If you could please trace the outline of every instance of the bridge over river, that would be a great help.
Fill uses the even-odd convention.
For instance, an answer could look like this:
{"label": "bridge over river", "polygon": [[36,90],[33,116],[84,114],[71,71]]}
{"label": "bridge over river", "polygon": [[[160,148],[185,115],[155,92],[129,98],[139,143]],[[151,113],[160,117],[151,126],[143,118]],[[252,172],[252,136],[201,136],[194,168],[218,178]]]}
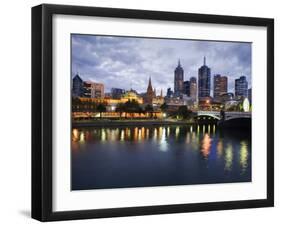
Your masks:
{"label": "bridge over river", "polygon": [[250,129],[251,121],[251,112],[243,112],[227,111],[222,113],[219,111],[196,111],[195,113],[194,111],[195,117],[196,119],[197,117],[198,122],[202,122],[215,121],[219,125],[227,127],[249,127]]}

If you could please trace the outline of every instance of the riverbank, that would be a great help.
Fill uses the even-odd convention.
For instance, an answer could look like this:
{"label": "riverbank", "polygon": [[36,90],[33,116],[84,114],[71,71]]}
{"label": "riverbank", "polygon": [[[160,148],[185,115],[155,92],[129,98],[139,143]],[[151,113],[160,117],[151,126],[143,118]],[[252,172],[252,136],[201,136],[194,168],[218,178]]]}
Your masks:
{"label": "riverbank", "polygon": [[86,120],[84,121],[78,121],[72,122],[72,127],[94,127],[113,126],[147,126],[166,125],[193,125],[194,123],[195,122],[186,121],[166,120],[100,120],[90,121]]}

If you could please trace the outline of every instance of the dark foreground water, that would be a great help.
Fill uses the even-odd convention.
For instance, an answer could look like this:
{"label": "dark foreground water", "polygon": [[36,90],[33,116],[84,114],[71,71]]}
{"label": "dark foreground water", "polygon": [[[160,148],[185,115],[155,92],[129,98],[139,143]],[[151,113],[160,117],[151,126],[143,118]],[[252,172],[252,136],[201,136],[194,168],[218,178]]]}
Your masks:
{"label": "dark foreground water", "polygon": [[240,131],[220,131],[213,125],[203,125],[199,126],[177,126],[137,127],[99,128],[74,128],[72,132],[72,190],[150,186],[184,185],[195,184],[239,182],[246,182],[251,181],[251,138],[247,133]]}

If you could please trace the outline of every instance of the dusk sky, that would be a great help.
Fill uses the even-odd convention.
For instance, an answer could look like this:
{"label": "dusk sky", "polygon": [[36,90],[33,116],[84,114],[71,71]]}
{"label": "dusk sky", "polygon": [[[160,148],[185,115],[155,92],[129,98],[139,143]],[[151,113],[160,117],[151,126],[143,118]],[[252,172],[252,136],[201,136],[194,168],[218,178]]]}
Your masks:
{"label": "dusk sky", "polygon": [[224,42],[206,41],[184,40],[139,38],[106,36],[84,35],[72,35],[72,77],[78,73],[83,80],[101,83],[105,84],[105,91],[109,92],[112,87],[126,89],[132,88],[140,92],[146,92],[149,77],[151,75],[152,85],[157,91],[158,95],[162,88],[165,95],[168,87],[174,88],[174,71],[178,63],[179,58],[184,71],[184,80],[188,80],[193,76],[198,79],[198,68],[202,66],[203,62],[203,57],[206,56],[206,65],[211,68],[211,89],[213,86],[213,74],[228,75],[228,92],[234,92],[234,80],[242,75],[246,75],[248,82],[248,88],[251,87],[251,43]]}

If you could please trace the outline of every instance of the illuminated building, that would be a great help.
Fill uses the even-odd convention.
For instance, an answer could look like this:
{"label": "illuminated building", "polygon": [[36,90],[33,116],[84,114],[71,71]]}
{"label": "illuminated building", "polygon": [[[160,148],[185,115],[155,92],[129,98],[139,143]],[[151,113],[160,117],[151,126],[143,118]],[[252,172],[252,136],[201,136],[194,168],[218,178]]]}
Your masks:
{"label": "illuminated building", "polygon": [[180,64],[180,59],[178,62],[178,66],[176,68],[174,72],[174,95],[176,96],[180,96],[184,91],[184,71]]}
{"label": "illuminated building", "polygon": [[219,74],[215,75],[214,76],[214,99],[216,100],[220,100],[220,96],[225,93],[227,93],[228,89],[228,78],[226,76],[222,76]]}
{"label": "illuminated building", "polygon": [[123,94],[119,100],[117,99],[119,102],[120,103],[126,103],[128,101],[133,101],[133,100],[139,103],[139,104],[143,104],[144,103],[143,98],[136,94],[137,93],[132,90],[129,91],[125,92],[125,94]]}
{"label": "illuminated building", "polygon": [[235,80],[235,95],[237,98],[246,97],[248,96],[248,83],[246,77],[247,76],[241,76],[240,78],[236,79]]}
{"label": "illuminated building", "polygon": [[198,99],[197,98],[197,82],[195,77],[191,77],[190,80],[190,97],[194,100]]}
{"label": "illuminated building", "polygon": [[162,89],[160,95],[161,96],[157,96],[153,97],[152,102],[152,106],[155,106],[153,107],[158,106],[162,106],[160,105],[164,104],[164,99]]}
{"label": "illuminated building", "polygon": [[207,66],[206,65],[206,59],[204,56],[204,61],[203,66],[200,67],[198,71],[198,96],[199,100],[200,98],[209,97],[210,95],[210,79],[211,69]]}

